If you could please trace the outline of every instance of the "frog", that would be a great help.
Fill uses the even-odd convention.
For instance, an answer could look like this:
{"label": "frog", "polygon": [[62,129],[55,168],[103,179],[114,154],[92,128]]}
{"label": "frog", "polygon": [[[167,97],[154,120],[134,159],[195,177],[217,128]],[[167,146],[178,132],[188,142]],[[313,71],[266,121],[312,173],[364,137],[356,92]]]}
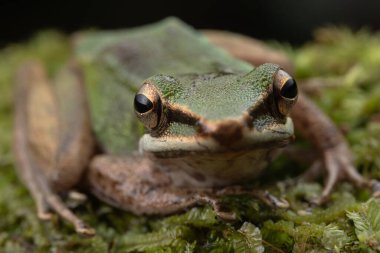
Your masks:
{"label": "frog", "polygon": [[74,35],[72,56],[53,79],[49,78],[43,65],[37,60],[24,63],[17,71],[16,80],[14,128],[14,149],[18,174],[34,199],[38,218],[49,221],[55,213],[72,225],[79,234],[91,236],[96,232],[66,206],[64,200],[73,189],[83,189],[112,206],[140,215],[167,215],[183,211],[195,205],[210,205],[221,219],[232,220],[237,217],[222,206],[221,199],[227,195],[251,194],[274,207],[288,207],[286,200],[277,198],[265,191],[245,186],[258,179],[260,174],[268,165],[295,137],[294,128],[298,129],[315,147],[319,157],[311,164],[308,175],[325,175],[325,185],[316,202],[321,203],[327,200],[337,183],[346,180],[361,188],[369,188],[375,196],[380,190],[379,181],[365,178],[355,170],[350,149],[342,133],[328,117],[300,91],[292,75],[292,66],[287,57],[248,37],[230,32],[211,30],[199,31],[173,17],[153,24],[116,31],[90,31]]}

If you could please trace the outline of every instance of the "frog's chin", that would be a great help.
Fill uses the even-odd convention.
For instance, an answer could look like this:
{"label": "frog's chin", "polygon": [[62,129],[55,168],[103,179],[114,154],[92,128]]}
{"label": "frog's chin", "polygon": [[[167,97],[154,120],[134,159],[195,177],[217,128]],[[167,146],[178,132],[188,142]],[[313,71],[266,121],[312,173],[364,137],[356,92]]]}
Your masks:
{"label": "frog's chin", "polygon": [[236,141],[230,145],[222,144],[210,136],[194,135],[196,136],[169,136],[153,137],[148,134],[142,136],[139,143],[139,148],[140,152],[148,152],[160,157],[177,157],[203,153],[214,153],[235,152],[248,151],[256,149],[273,149],[283,147],[285,146],[294,140],[294,129],[292,120],[288,117],[286,120],[285,124],[273,124],[260,131],[255,129],[244,129],[242,138],[238,141]]}

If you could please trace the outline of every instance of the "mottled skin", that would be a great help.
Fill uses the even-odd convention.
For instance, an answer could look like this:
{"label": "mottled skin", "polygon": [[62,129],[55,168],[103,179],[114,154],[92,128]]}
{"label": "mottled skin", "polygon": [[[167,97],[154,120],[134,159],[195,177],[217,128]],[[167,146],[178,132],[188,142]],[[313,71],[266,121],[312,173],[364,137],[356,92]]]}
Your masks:
{"label": "mottled skin", "polygon": [[[35,62],[26,64],[19,69],[17,84],[15,128],[15,147],[19,173],[35,199],[39,217],[49,219],[51,209],[74,225],[78,233],[93,234],[93,230],[89,228],[66,207],[58,195],[66,192],[78,185],[86,187],[99,198],[115,206],[140,214],[170,214],[196,204],[210,203],[221,218],[233,219],[235,215],[221,210],[219,202],[220,195],[249,193],[275,206],[283,206],[287,204],[261,191],[242,189],[237,185],[255,179],[258,174],[277,153],[279,149],[293,140],[293,122],[288,116],[297,98],[296,87],[287,92],[282,91],[291,77],[276,64],[264,64],[256,68],[232,55],[254,64],[263,63],[265,52],[276,62],[282,64],[290,71],[291,66],[285,58],[248,38],[229,33],[217,32],[205,32],[211,41],[227,49],[230,54],[213,45],[202,35],[175,19],[168,19],[154,25],[123,31],[80,34],[75,37],[75,59],[62,69],[55,82],[49,82],[41,65]],[[371,187],[377,190],[377,183],[363,178],[356,172],[352,164],[350,151],[340,132],[312,103],[300,95],[299,100],[292,113],[295,124],[315,146],[322,156],[312,167],[312,172],[327,170],[327,182],[320,201],[327,197],[338,180],[347,179],[362,187]],[[142,102],[133,103],[136,91]],[[144,135],[144,125],[147,131]]]}

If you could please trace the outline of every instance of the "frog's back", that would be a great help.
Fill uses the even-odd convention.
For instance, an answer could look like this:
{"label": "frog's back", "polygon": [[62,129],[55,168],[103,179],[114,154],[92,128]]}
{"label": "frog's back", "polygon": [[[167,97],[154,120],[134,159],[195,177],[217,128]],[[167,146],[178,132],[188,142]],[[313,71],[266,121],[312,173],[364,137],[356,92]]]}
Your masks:
{"label": "frog's back", "polygon": [[251,67],[241,61],[235,59],[229,55],[223,50],[210,44],[207,39],[191,27],[176,18],[171,17],[157,23],[141,27],[118,31],[90,33],[82,37],[76,47],[77,55],[88,62],[95,59],[99,60],[99,55],[108,64],[120,64],[112,66],[119,68],[121,72],[128,72],[141,81],[155,74],[201,73],[205,73],[226,70],[249,70]]}
{"label": "frog's back", "polygon": [[97,137],[107,151],[117,153],[123,153],[136,149],[138,140],[143,132],[143,127],[136,121],[133,106],[133,99],[135,93],[145,79],[155,74],[174,75],[194,73],[229,72],[248,72],[253,67],[243,62],[235,59],[222,50],[212,45],[197,31],[175,18],[169,18],[155,24],[123,31],[103,32],[95,32],[78,36],[76,42],[76,54],[84,64],[86,72],[86,79],[94,130]]}

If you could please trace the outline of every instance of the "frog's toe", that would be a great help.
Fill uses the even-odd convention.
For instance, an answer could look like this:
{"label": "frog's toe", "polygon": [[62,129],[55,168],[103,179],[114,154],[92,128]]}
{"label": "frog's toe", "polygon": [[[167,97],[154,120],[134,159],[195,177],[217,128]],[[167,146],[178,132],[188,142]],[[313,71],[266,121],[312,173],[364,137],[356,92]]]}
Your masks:
{"label": "frog's toe", "polygon": [[282,198],[280,199],[271,194],[267,191],[253,191],[252,194],[254,196],[265,203],[266,204],[271,207],[278,208],[283,208],[285,209],[289,207],[289,202]]}
{"label": "frog's toe", "polygon": [[231,212],[225,211],[215,210],[217,216],[221,219],[225,221],[235,221],[237,218],[237,216],[235,212]]}
{"label": "frog's toe", "polygon": [[324,204],[328,200],[330,195],[324,196],[326,195],[322,195],[315,197],[309,200],[308,202],[310,205],[311,206],[320,206]]}
{"label": "frog's toe", "polygon": [[351,154],[348,149],[347,145],[339,145],[335,147],[327,150],[323,153],[323,163],[326,169],[327,173],[325,177],[325,185],[319,201],[321,203],[325,202],[329,197],[334,187],[338,182],[343,181],[348,181],[354,184],[356,187],[372,189],[373,192],[380,192],[380,183],[371,183],[372,180],[369,180],[363,177],[355,168],[352,161]]}
{"label": "frog's toe", "polygon": [[380,182],[377,180],[370,180],[370,183],[372,192],[372,196],[376,198],[380,198]]}
{"label": "frog's toe", "polygon": [[38,189],[37,185],[34,184],[34,182],[30,182],[29,185],[31,184],[35,186],[35,187],[32,192],[34,194],[32,194],[34,198],[36,206],[37,212],[37,217],[42,220],[49,220],[52,218],[52,214],[49,210],[48,206],[44,198],[44,196],[41,190]]}
{"label": "frog's toe", "polygon": [[57,214],[75,227],[76,232],[85,236],[92,236],[95,234],[95,230],[87,225],[69,209],[58,195],[52,192],[51,192],[49,188],[46,188],[45,191],[46,200],[52,210],[56,212]]}
{"label": "frog's toe", "polygon": [[50,220],[51,220],[52,216],[52,213],[44,209],[41,209],[41,208],[37,206],[37,214],[38,218],[45,221]]}
{"label": "frog's toe", "polygon": [[200,193],[195,196],[196,201],[199,203],[209,204],[214,210],[217,216],[221,219],[227,221],[233,221],[237,219],[237,216],[235,212],[226,209],[224,205],[221,202],[220,198],[211,194],[207,193]]}
{"label": "frog's toe", "polygon": [[276,197],[272,195],[269,195],[269,197],[271,201],[273,206],[277,208],[285,209],[289,208],[290,205],[288,201],[284,199],[283,198],[279,199]]}
{"label": "frog's toe", "polygon": [[90,237],[95,235],[96,233],[95,229],[92,228],[83,223],[79,223],[81,224],[77,224],[75,228],[76,232],[81,235]]}
{"label": "frog's toe", "polygon": [[53,192],[48,183],[44,180],[42,180],[42,176],[34,175],[28,183],[32,190],[33,196],[35,200],[37,211],[37,215],[39,219],[44,220],[50,220],[52,217],[54,212],[74,226],[76,231],[80,234],[87,236],[91,236],[95,234],[95,230],[88,226],[70,210],[58,195],[54,192]]}

